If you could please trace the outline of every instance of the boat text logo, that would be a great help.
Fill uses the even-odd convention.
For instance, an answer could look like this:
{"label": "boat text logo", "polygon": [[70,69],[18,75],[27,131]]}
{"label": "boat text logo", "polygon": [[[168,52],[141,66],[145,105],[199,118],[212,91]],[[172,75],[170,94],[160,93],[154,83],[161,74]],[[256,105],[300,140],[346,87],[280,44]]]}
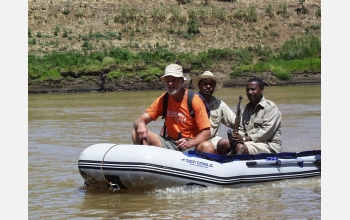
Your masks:
{"label": "boat text logo", "polygon": [[185,162],[189,165],[202,167],[207,168],[213,168],[213,164],[206,162],[196,160],[184,159],[180,159]]}

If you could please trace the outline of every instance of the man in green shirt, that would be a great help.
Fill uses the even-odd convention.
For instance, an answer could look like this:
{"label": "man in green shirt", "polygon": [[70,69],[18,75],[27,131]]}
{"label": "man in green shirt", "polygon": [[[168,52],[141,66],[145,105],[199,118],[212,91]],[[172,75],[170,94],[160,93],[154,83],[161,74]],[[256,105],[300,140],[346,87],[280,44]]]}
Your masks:
{"label": "man in green shirt", "polygon": [[238,131],[233,133],[232,136],[233,140],[237,142],[237,146],[233,149],[231,149],[228,138],[224,138],[219,141],[217,152],[221,155],[225,155],[229,153],[238,154],[247,154],[270,153],[276,153],[281,152],[282,147],[281,132],[281,121],[282,117],[281,113],[273,101],[268,100],[263,96],[264,86],[264,82],[259,78],[250,78],[246,85],[246,95],[250,102],[243,108],[239,126],[238,127]]}

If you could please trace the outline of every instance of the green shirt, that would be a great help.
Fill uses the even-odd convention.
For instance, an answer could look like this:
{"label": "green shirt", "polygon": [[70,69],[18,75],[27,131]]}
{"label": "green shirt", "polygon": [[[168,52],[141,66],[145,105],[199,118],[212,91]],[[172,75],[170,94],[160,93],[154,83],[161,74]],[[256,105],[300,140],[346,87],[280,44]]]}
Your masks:
{"label": "green shirt", "polygon": [[242,136],[245,134],[251,138],[253,142],[262,142],[268,144],[276,153],[281,152],[282,148],[281,131],[281,123],[282,115],[276,105],[272,101],[268,100],[263,96],[260,102],[256,106],[253,110],[251,103],[247,104],[242,111],[242,116],[240,122],[239,128],[239,132]]}

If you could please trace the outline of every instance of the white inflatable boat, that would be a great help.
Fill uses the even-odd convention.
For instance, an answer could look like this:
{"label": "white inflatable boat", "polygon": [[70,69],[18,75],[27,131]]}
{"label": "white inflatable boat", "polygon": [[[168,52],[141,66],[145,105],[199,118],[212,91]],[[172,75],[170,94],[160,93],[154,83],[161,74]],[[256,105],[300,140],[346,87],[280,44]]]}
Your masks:
{"label": "white inflatable boat", "polygon": [[153,146],[144,145],[106,144],[96,144],[86,148],[81,154],[79,158],[78,165],[79,171],[85,181],[85,185],[91,187],[100,189],[107,188],[114,190],[124,189],[139,190],[143,190],[162,189],[172,187],[191,185],[226,187],[239,187],[243,185],[269,181],[317,176],[321,176],[321,150],[298,152],[284,152],[276,154],[240,155],[234,155],[222,156],[197,152],[195,151],[183,152],[165,149]]}

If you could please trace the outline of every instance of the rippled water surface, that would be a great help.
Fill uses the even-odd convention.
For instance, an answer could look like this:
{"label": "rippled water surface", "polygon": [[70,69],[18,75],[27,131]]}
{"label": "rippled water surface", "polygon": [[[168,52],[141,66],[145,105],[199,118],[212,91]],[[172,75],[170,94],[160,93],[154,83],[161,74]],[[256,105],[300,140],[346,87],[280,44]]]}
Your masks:
{"label": "rippled water surface", "polygon": [[[141,114],[156,97],[164,91],[139,91],[133,92],[58,94],[28,94],[28,219],[35,219],[200,219],[321,219],[321,177],[278,181],[231,189],[219,188],[184,187],[142,192],[87,190],[84,186],[84,181],[79,173],[77,164],[80,153],[88,146],[98,143],[116,143],[131,144],[130,134],[133,120]],[[290,86],[266,87],[264,94],[266,98],[275,102],[282,112],[283,151],[299,151],[321,149],[321,85],[309,85],[307,86]],[[223,88],[213,94],[226,102],[234,111],[240,94],[243,95],[242,105],[246,104],[245,88]],[[152,131],[159,132],[162,122],[160,117],[156,122],[152,122],[149,127]],[[222,127],[220,133],[222,137],[226,135],[227,127]]]}

